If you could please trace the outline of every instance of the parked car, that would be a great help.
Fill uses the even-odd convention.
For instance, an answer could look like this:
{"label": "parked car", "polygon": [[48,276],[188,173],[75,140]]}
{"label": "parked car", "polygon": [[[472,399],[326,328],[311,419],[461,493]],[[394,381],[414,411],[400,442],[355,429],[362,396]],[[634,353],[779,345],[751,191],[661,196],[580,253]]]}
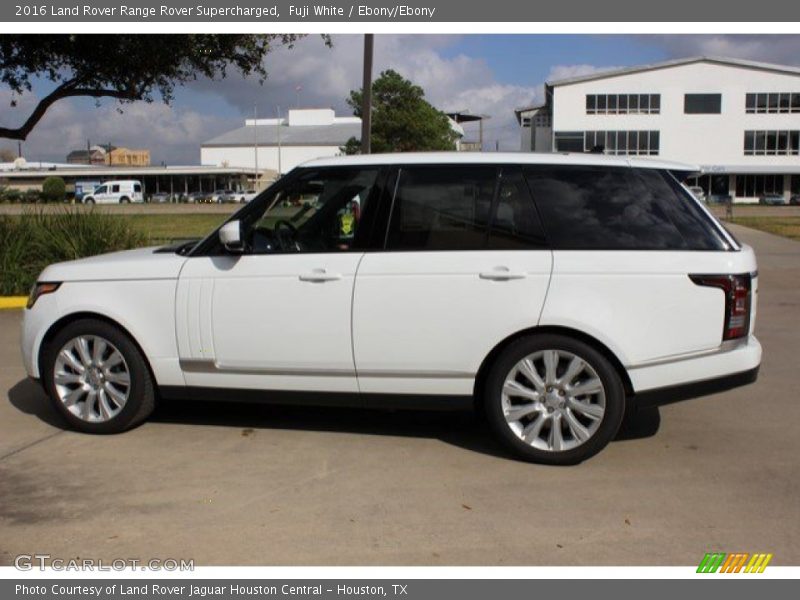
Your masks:
{"label": "parked car", "polygon": [[172,201],[170,194],[166,192],[158,192],[151,195],[149,199],[150,203],[168,203]]}
{"label": "parked car", "polygon": [[706,200],[706,196],[704,191],[702,187],[696,186],[692,186],[688,188],[691,193],[700,201],[705,202]]}
{"label": "parked car", "polygon": [[90,433],[118,433],[145,421],[159,398],[181,397],[402,408],[479,408],[498,439],[520,458],[551,464],[573,464],[595,455],[614,438],[625,414],[642,407],[718,391],[756,380],[762,349],[753,332],[758,282],[755,252],[728,233],[677,180],[697,168],[651,159],[582,154],[425,153],[342,157],[310,161],[288,173],[202,241],[164,248],[144,248],[51,265],[39,275],[23,319],[22,351],[27,374],[41,381],[56,409],[73,428]]}
{"label": "parked car", "polygon": [[253,199],[259,194],[253,189],[248,189],[248,190],[237,192],[236,196],[240,203],[248,203]]}
{"label": "parked car", "polygon": [[772,193],[762,195],[759,199],[759,204],[764,205],[786,205],[787,201],[783,194]]}
{"label": "parked car", "polygon": [[789,204],[792,205],[800,205],[800,194],[795,194],[790,197]]}
{"label": "parked car", "polygon": [[106,181],[90,192],[83,195],[83,203],[88,204],[114,204],[139,203],[144,202],[143,190],[142,185],[139,181],[133,180]]}
{"label": "parked car", "polygon": [[186,195],[185,200],[188,203],[201,203],[208,202],[209,197],[208,193],[202,192],[192,192]]}
{"label": "parked car", "polygon": [[218,189],[211,193],[209,197],[211,202],[220,203],[237,202],[238,200],[237,196],[235,191],[231,189]]}

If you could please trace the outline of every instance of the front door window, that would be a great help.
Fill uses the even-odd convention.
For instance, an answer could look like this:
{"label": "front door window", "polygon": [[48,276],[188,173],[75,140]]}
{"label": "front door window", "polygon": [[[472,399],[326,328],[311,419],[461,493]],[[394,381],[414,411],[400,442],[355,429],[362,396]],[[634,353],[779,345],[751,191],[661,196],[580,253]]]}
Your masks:
{"label": "front door window", "polygon": [[363,247],[362,241],[368,232],[361,231],[361,217],[376,182],[378,169],[343,169],[313,170],[303,174],[262,202],[264,209],[249,214],[242,219],[244,237],[247,252],[255,254],[276,253],[341,252]]}

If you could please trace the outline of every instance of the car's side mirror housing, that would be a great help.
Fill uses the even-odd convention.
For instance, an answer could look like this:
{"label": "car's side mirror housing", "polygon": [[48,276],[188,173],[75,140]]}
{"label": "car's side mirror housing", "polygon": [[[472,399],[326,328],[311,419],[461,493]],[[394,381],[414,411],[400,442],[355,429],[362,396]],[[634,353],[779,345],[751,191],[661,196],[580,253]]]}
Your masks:
{"label": "car's side mirror housing", "polygon": [[234,220],[226,223],[220,228],[218,233],[220,241],[226,250],[233,253],[242,253],[244,250],[244,245],[242,237],[241,224],[240,220]]}

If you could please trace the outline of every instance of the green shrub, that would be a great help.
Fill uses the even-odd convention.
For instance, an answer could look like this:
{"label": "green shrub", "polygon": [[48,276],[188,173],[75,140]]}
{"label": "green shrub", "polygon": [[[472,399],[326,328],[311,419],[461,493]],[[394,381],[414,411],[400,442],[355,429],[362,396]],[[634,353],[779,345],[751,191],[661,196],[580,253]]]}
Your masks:
{"label": "green shrub", "polygon": [[21,202],[26,203],[33,204],[39,202],[42,198],[42,194],[39,190],[33,189],[27,189],[22,193],[21,198]]}
{"label": "green shrub", "polygon": [[51,176],[45,179],[42,186],[42,196],[45,201],[50,202],[59,202],[64,201],[66,193],[66,185],[64,181],[61,177]]}
{"label": "green shrub", "polygon": [[128,221],[111,215],[92,211],[88,212],[66,207],[56,212],[30,210],[21,215],[0,215],[0,295],[15,295],[27,293],[39,274],[48,264],[141,246],[147,244],[147,237],[131,227]]}
{"label": "green shrub", "polygon": [[9,203],[18,203],[21,198],[21,192],[16,189],[5,187],[0,193],[0,202]]}

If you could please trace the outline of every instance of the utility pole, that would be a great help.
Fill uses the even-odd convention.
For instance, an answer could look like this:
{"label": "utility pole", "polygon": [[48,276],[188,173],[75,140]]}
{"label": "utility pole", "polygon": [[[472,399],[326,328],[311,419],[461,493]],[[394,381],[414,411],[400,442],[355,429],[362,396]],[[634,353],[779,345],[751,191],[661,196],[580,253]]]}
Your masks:
{"label": "utility pole", "polygon": [[277,126],[277,144],[278,172],[277,174],[279,178],[282,172],[281,157],[281,124],[280,107],[276,105],[277,119],[276,118]]}
{"label": "utility pole", "polygon": [[374,41],[374,34],[365,34],[364,39],[362,102],[361,154],[371,154],[371,118],[372,96],[371,92],[372,80],[373,51]]}
{"label": "utility pole", "polygon": [[258,105],[254,104],[254,147],[254,184],[253,186],[255,190],[258,190],[258,178],[259,180],[258,171],[258,139],[257,132],[258,134],[257,125],[257,106]]}

